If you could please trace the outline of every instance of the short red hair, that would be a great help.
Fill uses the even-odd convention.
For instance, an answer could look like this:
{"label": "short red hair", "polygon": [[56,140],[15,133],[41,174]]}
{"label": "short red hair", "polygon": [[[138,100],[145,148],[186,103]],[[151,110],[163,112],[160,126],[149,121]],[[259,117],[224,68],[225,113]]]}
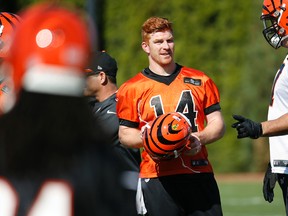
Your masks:
{"label": "short red hair", "polygon": [[142,26],[141,30],[142,40],[143,42],[147,42],[150,38],[150,34],[154,33],[155,32],[159,32],[168,30],[172,32],[173,32],[172,23],[168,19],[159,17],[151,17],[145,21]]}

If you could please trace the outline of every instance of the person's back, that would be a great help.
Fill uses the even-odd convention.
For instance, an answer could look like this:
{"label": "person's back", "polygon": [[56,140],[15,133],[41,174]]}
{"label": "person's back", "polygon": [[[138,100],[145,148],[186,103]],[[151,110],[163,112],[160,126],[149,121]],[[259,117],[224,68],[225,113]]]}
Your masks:
{"label": "person's back", "polygon": [[[111,155],[103,141],[99,139],[99,134],[91,130],[92,122],[84,99],[62,96],[22,92],[21,97],[16,106],[7,114],[0,118],[0,147],[1,151],[0,164],[0,189],[4,182],[9,183],[8,195],[1,193],[0,200],[5,200],[16,192],[17,201],[8,203],[15,206],[13,210],[17,210],[18,215],[27,215],[33,206],[36,210],[41,204],[41,211],[45,210],[46,214],[63,216],[68,215],[93,215],[129,215],[130,207],[120,200],[126,195],[120,183],[122,171],[118,161]],[[51,207],[49,202],[42,202],[42,199],[55,200],[55,193],[45,193],[46,189],[60,193],[57,202],[66,202],[64,210],[68,211],[67,214],[59,214],[59,209]],[[0,215],[4,216],[5,206],[0,205]],[[67,103],[71,106],[68,110]]]}
{"label": "person's back", "polygon": [[88,30],[85,23],[73,12],[55,5],[40,4],[27,10],[23,16],[23,21],[18,28],[8,57],[3,64],[9,67],[8,77],[13,83],[9,96],[13,105],[9,111],[0,117],[0,216],[17,215],[87,216],[94,215],[135,215],[130,206],[123,198],[126,194],[121,181],[125,182],[126,178],[122,178],[123,171],[115,157],[106,149],[106,145],[101,138],[101,126],[95,133],[93,119],[86,101],[82,96],[84,84],[84,75],[82,69],[86,63],[90,49]]}

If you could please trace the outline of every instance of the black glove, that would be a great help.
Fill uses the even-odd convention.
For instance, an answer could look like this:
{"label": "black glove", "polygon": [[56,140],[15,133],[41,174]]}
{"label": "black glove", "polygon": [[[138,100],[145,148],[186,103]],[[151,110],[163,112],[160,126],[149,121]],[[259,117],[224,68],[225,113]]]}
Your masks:
{"label": "black glove", "polygon": [[272,173],[271,168],[271,164],[269,163],[267,168],[263,182],[263,191],[264,199],[270,203],[273,201],[274,196],[274,192],[273,190],[275,186],[275,184],[277,180],[277,175],[276,173]]}
{"label": "black glove", "polygon": [[232,128],[236,128],[238,132],[237,138],[242,138],[249,137],[253,139],[255,139],[259,138],[262,134],[262,127],[261,123],[257,123],[251,120],[239,115],[233,115],[233,118],[238,121],[232,125]]}

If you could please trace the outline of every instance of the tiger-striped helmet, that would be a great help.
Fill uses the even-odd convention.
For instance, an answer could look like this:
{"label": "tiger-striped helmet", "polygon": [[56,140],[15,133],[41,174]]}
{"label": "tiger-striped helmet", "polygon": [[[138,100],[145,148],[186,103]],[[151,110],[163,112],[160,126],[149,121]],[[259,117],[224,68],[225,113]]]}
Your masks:
{"label": "tiger-striped helmet", "polygon": [[162,160],[176,158],[179,156],[187,144],[191,134],[191,124],[189,120],[181,113],[177,112],[171,112],[173,113],[164,114],[158,117],[147,125],[143,135],[143,140],[144,148],[149,155],[150,155],[152,159],[157,161]]}
{"label": "tiger-striped helmet", "polygon": [[268,43],[274,48],[276,49],[280,47],[283,40],[287,38],[288,36],[288,12],[287,8],[288,4],[288,0],[264,0],[262,10],[262,14],[260,18],[263,22],[264,27],[263,34]]}
{"label": "tiger-striped helmet", "polygon": [[84,76],[83,69],[87,63],[91,47],[89,31],[87,23],[80,14],[74,11],[56,4],[40,3],[32,6],[25,10],[21,15],[22,20],[15,33],[13,42],[10,48],[9,54],[6,59],[12,69],[14,90],[17,93],[22,88],[28,91],[52,94],[78,96],[82,94],[84,82],[83,79]]}

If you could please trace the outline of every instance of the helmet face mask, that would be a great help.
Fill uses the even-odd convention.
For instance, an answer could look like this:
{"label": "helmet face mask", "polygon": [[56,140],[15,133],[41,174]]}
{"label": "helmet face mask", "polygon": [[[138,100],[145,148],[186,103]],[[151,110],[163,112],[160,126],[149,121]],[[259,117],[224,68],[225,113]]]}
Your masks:
{"label": "helmet face mask", "polygon": [[263,35],[267,41],[272,47],[276,49],[280,47],[283,39],[283,33],[281,34],[279,33],[285,31],[284,29],[279,27],[277,22],[277,18],[274,17],[269,15],[265,15],[261,17],[264,26]]}
{"label": "helmet face mask", "polygon": [[264,29],[262,33],[264,37],[267,41],[273,48],[277,49],[282,46],[282,41],[286,38],[288,37],[286,33],[288,30],[288,25],[287,27],[288,22],[287,18],[288,12],[286,9],[286,4],[282,2],[286,2],[288,0],[264,0],[262,14],[260,18],[263,22]]}

